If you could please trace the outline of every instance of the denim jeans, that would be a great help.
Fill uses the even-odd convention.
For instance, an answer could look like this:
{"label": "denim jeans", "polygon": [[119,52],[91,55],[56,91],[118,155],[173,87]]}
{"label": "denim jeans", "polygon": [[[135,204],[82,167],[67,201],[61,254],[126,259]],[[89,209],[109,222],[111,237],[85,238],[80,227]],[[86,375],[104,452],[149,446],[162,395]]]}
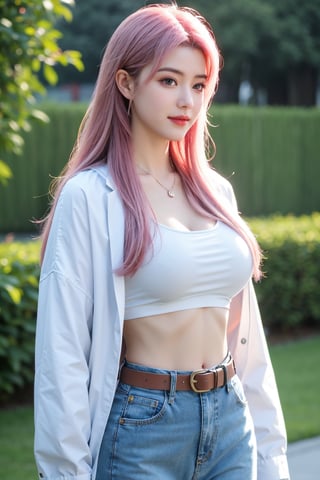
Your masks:
{"label": "denim jeans", "polygon": [[256,445],[252,421],[239,377],[235,375],[226,386],[204,393],[196,393],[192,391],[175,391],[176,374],[181,372],[159,370],[127,363],[130,368],[157,373],[171,373],[171,392],[138,388],[119,383],[100,449],[96,480],[257,480]]}

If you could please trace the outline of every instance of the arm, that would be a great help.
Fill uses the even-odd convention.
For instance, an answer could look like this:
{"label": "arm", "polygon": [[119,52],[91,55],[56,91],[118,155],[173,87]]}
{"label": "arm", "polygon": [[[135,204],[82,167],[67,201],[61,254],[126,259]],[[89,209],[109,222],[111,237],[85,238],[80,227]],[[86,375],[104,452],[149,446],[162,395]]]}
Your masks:
{"label": "arm", "polygon": [[91,476],[91,453],[89,448],[90,428],[91,423],[88,400],[88,389],[90,378],[88,365],[91,341],[90,335],[93,303],[90,266],[90,240],[85,195],[78,186],[67,184],[59,200],[56,210],[41,274],[39,293],[36,340],[35,377],[35,456],[40,478],[74,480],[89,480]]}
{"label": "arm", "polygon": [[259,310],[253,286],[250,281],[243,291],[233,299],[231,306],[228,332],[229,346],[236,363],[237,372],[244,386],[255,428],[258,452],[258,480],[284,480],[289,479],[289,475],[286,454],[286,431],[275,378],[264,333]]}

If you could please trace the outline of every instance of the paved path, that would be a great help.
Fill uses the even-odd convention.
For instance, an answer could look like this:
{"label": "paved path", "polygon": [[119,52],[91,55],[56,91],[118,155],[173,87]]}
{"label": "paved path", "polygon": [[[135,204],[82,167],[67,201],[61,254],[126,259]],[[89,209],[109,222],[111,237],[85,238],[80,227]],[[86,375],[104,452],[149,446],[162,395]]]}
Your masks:
{"label": "paved path", "polygon": [[288,449],[288,458],[291,480],[320,480],[320,437],[315,437],[315,438],[289,444]]}

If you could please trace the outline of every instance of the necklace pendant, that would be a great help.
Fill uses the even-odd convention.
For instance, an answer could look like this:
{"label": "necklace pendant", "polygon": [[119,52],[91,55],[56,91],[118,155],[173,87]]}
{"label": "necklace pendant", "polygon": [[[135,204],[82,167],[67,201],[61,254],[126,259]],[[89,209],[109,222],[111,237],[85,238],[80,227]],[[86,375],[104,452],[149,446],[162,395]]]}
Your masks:
{"label": "necklace pendant", "polygon": [[168,189],[167,193],[170,198],[174,198],[175,197],[175,193],[173,191],[169,190]]}

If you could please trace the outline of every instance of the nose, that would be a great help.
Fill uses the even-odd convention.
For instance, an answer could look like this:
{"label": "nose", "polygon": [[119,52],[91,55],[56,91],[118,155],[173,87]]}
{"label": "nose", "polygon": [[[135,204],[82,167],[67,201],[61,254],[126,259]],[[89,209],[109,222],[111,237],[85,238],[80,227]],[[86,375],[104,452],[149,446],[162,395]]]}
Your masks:
{"label": "nose", "polygon": [[191,108],[193,105],[193,97],[191,88],[185,87],[179,92],[179,96],[177,102],[177,106],[180,108],[185,108],[183,109]]}

